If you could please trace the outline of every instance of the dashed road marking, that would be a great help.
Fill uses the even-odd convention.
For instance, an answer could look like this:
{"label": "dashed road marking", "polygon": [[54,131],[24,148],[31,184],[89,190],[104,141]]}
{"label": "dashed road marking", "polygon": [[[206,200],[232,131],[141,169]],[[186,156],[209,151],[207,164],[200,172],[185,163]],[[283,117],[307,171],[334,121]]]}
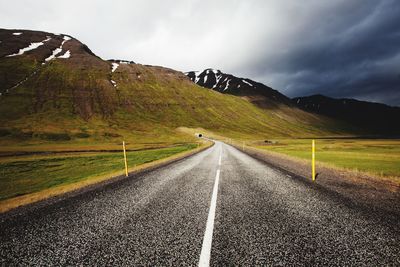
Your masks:
{"label": "dashed road marking", "polygon": [[212,240],[214,224],[215,215],[217,199],[218,189],[219,179],[220,173],[220,169],[218,169],[216,175],[213,191],[210,206],[207,222],[206,228],[203,240],[202,248],[199,262],[198,266],[201,267],[208,267],[210,262],[211,250],[212,244]]}

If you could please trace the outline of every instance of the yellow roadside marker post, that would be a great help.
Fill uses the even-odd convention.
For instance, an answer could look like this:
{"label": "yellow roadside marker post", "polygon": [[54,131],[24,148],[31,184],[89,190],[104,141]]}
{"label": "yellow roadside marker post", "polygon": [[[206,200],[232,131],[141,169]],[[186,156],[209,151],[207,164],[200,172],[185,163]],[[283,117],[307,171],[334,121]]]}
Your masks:
{"label": "yellow roadside marker post", "polygon": [[242,146],[243,152],[244,150],[244,144],[245,146],[244,140]]}
{"label": "yellow roadside marker post", "polygon": [[127,161],[126,152],[125,141],[123,141],[123,152],[124,156],[125,168],[125,172],[127,178],[128,176],[128,168]]}
{"label": "yellow roadside marker post", "polygon": [[315,166],[315,141],[313,138],[312,143],[312,179],[314,182],[316,177]]}

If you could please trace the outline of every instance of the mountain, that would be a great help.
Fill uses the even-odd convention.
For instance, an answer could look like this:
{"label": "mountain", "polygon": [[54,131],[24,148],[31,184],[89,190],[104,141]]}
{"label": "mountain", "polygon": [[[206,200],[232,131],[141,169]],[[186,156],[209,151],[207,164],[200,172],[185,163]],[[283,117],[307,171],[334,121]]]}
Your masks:
{"label": "mountain", "polygon": [[[297,107],[292,100],[278,91],[261,83],[254,81],[250,79],[237,77],[231,74],[227,74],[215,69],[209,68],[202,71],[190,71],[185,73],[193,83],[223,94],[237,96],[266,111],[286,120],[297,120],[301,124],[311,122],[315,122],[315,119],[329,121],[329,118],[321,115],[317,116],[314,114]],[[339,126],[344,128],[349,132],[353,134],[364,134],[364,132],[356,128],[347,124]],[[341,121],[336,120],[333,124],[342,123]],[[319,127],[317,122],[315,126]]]}
{"label": "mountain", "polygon": [[336,99],[327,97],[320,95],[315,95],[307,97],[299,97],[291,99],[277,91],[261,83],[245,78],[240,78],[233,75],[209,68],[202,71],[192,71],[184,73],[197,85],[223,93],[239,96],[263,109],[272,110],[285,110],[284,114],[291,114],[291,116],[300,116],[304,119],[310,117],[310,113],[321,116],[325,116],[332,119],[345,122],[359,129],[363,134],[372,135],[396,135],[400,134],[400,123],[395,123],[400,117],[399,107],[392,107],[382,104],[368,102],[351,99]]}
{"label": "mountain", "polygon": [[344,98],[342,99],[336,99],[321,95],[313,95],[311,96],[294,98],[293,101],[298,107],[306,111],[336,119],[342,120],[365,129],[366,132],[377,134],[387,134],[400,135],[400,107],[393,107],[383,104],[375,103]]}
{"label": "mountain", "polygon": [[[147,143],[180,142],[191,139],[181,131],[182,127],[191,128],[201,128],[224,136],[257,138],[276,137],[297,137],[346,134],[353,133],[353,129],[346,124],[320,116],[311,114],[288,106],[280,108],[277,103],[274,109],[261,109],[241,97],[204,89],[190,81],[183,73],[163,67],[143,65],[124,60],[104,60],[94,54],[87,46],[71,36],[37,31],[0,29],[0,144],[6,145],[23,142],[31,143],[49,141],[80,142],[90,144],[109,142],[120,142],[121,138],[135,142]],[[284,96],[271,89],[272,98],[287,100]],[[244,80],[254,85],[252,90],[257,91],[259,84],[249,80]],[[232,85],[239,81],[232,80]]]}
{"label": "mountain", "polygon": [[219,70],[215,70],[210,68],[202,71],[190,71],[185,73],[193,82],[201,86],[223,93],[230,94],[242,97],[262,108],[270,109],[275,108],[282,104],[290,106],[293,104],[290,99],[278,91],[271,88],[261,83],[245,78],[240,78],[233,75],[224,73]]}

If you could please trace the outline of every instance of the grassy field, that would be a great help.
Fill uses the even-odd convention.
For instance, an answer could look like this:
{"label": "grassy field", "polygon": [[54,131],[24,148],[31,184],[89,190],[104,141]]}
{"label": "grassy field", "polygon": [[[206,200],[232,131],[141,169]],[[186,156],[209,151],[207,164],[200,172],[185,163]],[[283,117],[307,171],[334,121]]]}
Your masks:
{"label": "grassy field", "polygon": [[[110,174],[114,174],[117,172],[124,173],[124,167],[123,156],[121,152],[117,153],[116,152],[110,153],[105,152],[99,153],[72,153],[45,155],[37,155],[0,158],[0,200],[6,199],[47,189],[56,186],[69,184],[99,176]],[[127,156],[129,167],[132,167],[150,162],[171,156],[181,152],[187,151],[195,148],[198,144],[183,144],[173,147],[128,152]]]}
{"label": "grassy field", "polygon": [[[389,140],[381,139],[377,140],[355,139],[316,139],[316,157],[317,163],[319,162],[336,167],[365,172],[372,174],[386,177],[391,176],[400,177],[400,140]],[[311,140],[307,139],[283,139],[274,141],[277,143],[268,144],[264,142],[258,142],[251,144],[255,147],[284,154],[295,157],[308,160],[311,158]]]}

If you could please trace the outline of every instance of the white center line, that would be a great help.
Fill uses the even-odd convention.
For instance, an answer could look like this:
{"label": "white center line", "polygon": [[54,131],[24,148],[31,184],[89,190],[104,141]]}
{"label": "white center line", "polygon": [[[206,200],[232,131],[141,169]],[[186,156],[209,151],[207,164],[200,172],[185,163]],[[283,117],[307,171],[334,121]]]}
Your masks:
{"label": "white center line", "polygon": [[220,166],[221,165],[222,155],[221,156],[222,152],[219,157],[219,160],[218,165]]}
{"label": "white center line", "polygon": [[211,251],[214,222],[216,208],[218,189],[219,179],[220,173],[220,169],[218,169],[216,175],[213,191],[211,201],[210,208],[207,221],[206,230],[204,235],[201,253],[199,262],[198,266],[201,267],[208,267],[210,262]]}

